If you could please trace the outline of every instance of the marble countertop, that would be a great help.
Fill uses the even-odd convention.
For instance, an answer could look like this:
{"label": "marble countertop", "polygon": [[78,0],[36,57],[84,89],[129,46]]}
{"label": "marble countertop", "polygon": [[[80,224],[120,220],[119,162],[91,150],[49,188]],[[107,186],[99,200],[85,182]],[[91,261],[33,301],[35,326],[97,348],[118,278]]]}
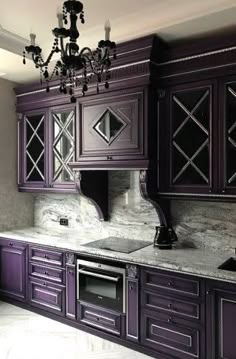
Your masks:
{"label": "marble countertop", "polygon": [[219,265],[232,256],[234,256],[234,252],[226,251],[228,252],[210,251],[209,249],[185,248],[181,248],[181,246],[173,247],[173,250],[161,250],[154,248],[152,242],[146,247],[129,254],[94,248],[82,245],[100,238],[90,232],[81,234],[73,231],[58,232],[35,227],[31,227],[24,229],[0,232],[0,237],[14,240],[18,240],[30,243],[44,245],[67,250],[74,251],[81,254],[86,254],[103,258],[159,268],[162,269],[196,275],[203,277],[227,281],[236,283],[236,272],[225,271],[218,269]]}

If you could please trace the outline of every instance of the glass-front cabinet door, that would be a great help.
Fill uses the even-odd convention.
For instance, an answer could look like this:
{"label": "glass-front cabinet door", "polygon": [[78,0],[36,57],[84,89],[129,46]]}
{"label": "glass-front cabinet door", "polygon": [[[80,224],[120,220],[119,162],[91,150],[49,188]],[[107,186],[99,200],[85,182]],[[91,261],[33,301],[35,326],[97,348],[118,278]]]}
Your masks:
{"label": "glass-front cabinet door", "polygon": [[212,110],[212,85],[197,85],[181,85],[170,89],[166,97],[168,116],[163,116],[160,120],[160,127],[166,120],[165,129],[168,139],[164,148],[162,145],[165,158],[164,161],[167,175],[162,183],[163,191],[179,193],[211,193],[213,188],[212,179]]}
{"label": "glass-front cabinet door", "polygon": [[73,172],[67,163],[75,161],[75,116],[76,112],[75,108],[71,106],[65,107],[55,108],[51,109],[49,118],[50,124],[50,144],[49,148],[50,156],[49,166],[50,180],[51,186],[55,187],[62,186],[66,188],[74,185],[74,176]]}
{"label": "glass-front cabinet door", "polygon": [[236,160],[235,162],[236,155],[236,79],[231,79],[222,83],[220,89],[220,100],[224,102],[221,107],[222,111],[221,115],[221,119],[220,140],[219,160],[220,170],[219,169],[220,176],[220,190],[221,194],[236,194]]}
{"label": "glass-front cabinet door", "polygon": [[23,136],[20,137],[20,146],[19,151],[21,155],[21,161],[19,161],[20,183],[25,185],[23,186],[35,187],[40,188],[45,186],[47,180],[46,177],[46,168],[45,164],[46,148],[46,127],[47,117],[46,112],[42,111],[32,112],[26,113],[21,116],[20,122],[21,130],[21,135],[23,132]]}
{"label": "glass-front cabinet door", "polygon": [[18,186],[21,191],[29,191],[33,192],[46,191],[76,191],[73,172],[67,164],[75,160],[75,118],[76,110],[75,106],[66,105],[46,109],[26,112],[18,115]]}

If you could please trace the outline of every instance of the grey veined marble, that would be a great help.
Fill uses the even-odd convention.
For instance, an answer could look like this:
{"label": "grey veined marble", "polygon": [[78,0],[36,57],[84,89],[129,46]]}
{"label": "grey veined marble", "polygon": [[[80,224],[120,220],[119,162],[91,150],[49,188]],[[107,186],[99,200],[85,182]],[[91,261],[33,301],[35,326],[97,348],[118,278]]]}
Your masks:
{"label": "grey veined marble", "polygon": [[111,171],[109,174],[109,210],[110,220],[107,222],[100,222],[95,207],[88,199],[76,194],[69,195],[47,194],[40,194],[35,197],[35,226],[46,228],[50,228],[57,229],[61,228],[59,224],[60,217],[65,217],[69,219],[69,225],[70,229],[78,230],[79,233],[90,231],[96,232],[97,238],[101,238],[109,236],[115,236],[134,239],[154,240],[155,228],[159,223],[159,218],[153,206],[142,198],[139,189],[139,171]]}
{"label": "grey veined marble", "polygon": [[171,207],[174,225],[179,238],[182,242],[189,246],[199,248],[204,248],[216,251],[226,251],[234,249],[236,246],[236,203],[220,203],[208,202],[186,201],[172,201]]}

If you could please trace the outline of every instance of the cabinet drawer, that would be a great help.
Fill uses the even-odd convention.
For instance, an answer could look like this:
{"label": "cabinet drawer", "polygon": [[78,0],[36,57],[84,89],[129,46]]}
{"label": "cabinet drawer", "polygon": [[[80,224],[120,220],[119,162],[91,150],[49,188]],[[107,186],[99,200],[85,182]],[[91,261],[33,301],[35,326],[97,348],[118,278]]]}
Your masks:
{"label": "cabinet drawer", "polygon": [[55,251],[48,250],[40,248],[34,247],[30,247],[29,250],[29,260],[32,261],[39,261],[44,263],[45,264],[50,264],[56,266],[63,266],[64,264],[63,257],[63,253]]}
{"label": "cabinet drawer", "polygon": [[47,281],[39,280],[30,277],[29,282],[29,298],[31,305],[47,310],[58,315],[64,315],[65,309],[65,287]]}
{"label": "cabinet drawer", "polygon": [[65,270],[64,270],[60,268],[52,268],[47,266],[39,265],[41,264],[30,263],[29,266],[29,274],[34,277],[41,278],[52,281],[57,283],[64,284],[65,284]]}
{"label": "cabinet drawer", "polygon": [[184,295],[188,295],[198,297],[200,296],[200,287],[199,289],[200,284],[198,280],[194,280],[181,277],[170,274],[163,274],[158,271],[146,269],[142,270],[141,279],[142,285],[153,289],[157,288],[158,289],[162,289],[170,293],[174,293]]}
{"label": "cabinet drawer", "polygon": [[142,318],[141,329],[142,327],[141,339],[141,343],[164,354],[172,356],[182,359],[198,358],[202,357],[200,353],[200,335],[201,337],[200,327],[195,327],[183,319],[172,316],[170,316],[160,313],[156,313],[144,310],[142,313]]}
{"label": "cabinet drawer", "polygon": [[121,329],[121,317],[120,315],[113,312],[102,310],[100,308],[80,303],[78,313],[79,311],[79,318],[81,322],[85,323],[90,325],[108,332],[110,332],[117,335],[120,335]]}
{"label": "cabinet drawer", "polygon": [[142,305],[148,309],[152,310],[154,309],[167,311],[171,314],[175,314],[190,318],[196,319],[200,319],[200,305],[196,303],[192,303],[188,301],[177,298],[173,298],[172,296],[167,296],[164,294],[158,294],[154,292],[146,290],[142,290]]}

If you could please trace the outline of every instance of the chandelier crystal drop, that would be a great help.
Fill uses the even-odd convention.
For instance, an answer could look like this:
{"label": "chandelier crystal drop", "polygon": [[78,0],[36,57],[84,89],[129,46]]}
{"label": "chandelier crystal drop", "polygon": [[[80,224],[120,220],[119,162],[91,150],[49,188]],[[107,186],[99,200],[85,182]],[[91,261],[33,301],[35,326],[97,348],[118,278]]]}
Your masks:
{"label": "chandelier crystal drop", "polygon": [[[83,3],[77,0],[66,0],[63,5],[63,13],[57,14],[58,20],[58,27],[52,30],[55,39],[51,51],[46,60],[43,60],[41,48],[35,44],[36,34],[30,34],[30,38],[31,42],[30,46],[26,46],[23,52],[23,63],[26,64],[26,53],[30,54],[35,65],[40,71],[40,80],[42,84],[44,78],[46,82],[46,91],[50,92],[50,81],[56,77],[60,79],[60,84],[59,88],[60,92],[65,94],[69,93],[72,103],[76,102],[75,93],[75,88],[81,88],[83,96],[87,92],[90,80],[95,77],[97,85],[97,91],[99,94],[99,89],[102,82],[105,84],[105,88],[108,89],[109,85],[111,61],[111,57],[116,58],[116,43],[109,40],[110,36],[111,28],[108,20],[105,25],[105,40],[99,41],[97,49],[93,52],[88,46],[80,49],[77,41],[80,35],[77,26],[78,16],[83,25],[85,21],[84,18]],[[48,66],[53,57],[56,53],[60,54],[60,59],[56,61],[53,71],[49,74]],[[70,24],[68,29],[62,25],[68,25],[68,20]]]}

